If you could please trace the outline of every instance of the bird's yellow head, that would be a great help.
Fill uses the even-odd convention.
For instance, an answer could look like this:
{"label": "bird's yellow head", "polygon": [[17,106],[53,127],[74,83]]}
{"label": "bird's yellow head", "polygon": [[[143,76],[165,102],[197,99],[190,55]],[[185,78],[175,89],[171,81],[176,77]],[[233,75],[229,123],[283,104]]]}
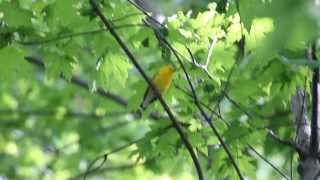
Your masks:
{"label": "bird's yellow head", "polygon": [[167,65],[163,66],[160,70],[160,73],[159,74],[167,75],[168,76],[172,76],[175,71],[174,67],[171,65]]}

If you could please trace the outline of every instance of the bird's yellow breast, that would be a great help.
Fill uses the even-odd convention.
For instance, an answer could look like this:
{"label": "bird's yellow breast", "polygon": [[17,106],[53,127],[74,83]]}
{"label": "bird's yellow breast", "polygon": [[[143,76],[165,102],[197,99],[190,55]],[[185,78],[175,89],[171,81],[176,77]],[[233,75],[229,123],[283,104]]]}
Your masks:
{"label": "bird's yellow breast", "polygon": [[155,77],[152,82],[154,82],[153,83],[160,93],[162,93],[164,92],[170,87],[174,71],[173,67],[170,65],[166,65],[168,66],[163,67]]}

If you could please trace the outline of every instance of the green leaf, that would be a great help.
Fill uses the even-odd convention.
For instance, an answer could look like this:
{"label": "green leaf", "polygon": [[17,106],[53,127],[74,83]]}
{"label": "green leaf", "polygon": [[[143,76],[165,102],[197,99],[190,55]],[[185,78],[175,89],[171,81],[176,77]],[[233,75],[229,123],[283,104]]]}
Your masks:
{"label": "green leaf", "polygon": [[61,26],[71,29],[76,27],[78,28],[85,25],[89,23],[89,19],[86,17],[80,15],[79,10],[79,6],[80,8],[82,3],[78,3],[80,2],[76,0],[67,0],[63,1],[57,1],[54,3],[48,6],[47,10],[49,25],[53,28],[57,28]]}
{"label": "green leaf", "polygon": [[18,75],[19,76],[23,76],[28,77],[30,74],[31,66],[24,58],[25,54],[26,54],[24,50],[18,48],[13,46],[8,46],[0,50],[0,79],[4,80],[8,80],[12,79]]}
{"label": "green leaf", "polygon": [[118,86],[125,87],[128,77],[129,74],[128,71],[131,68],[131,64],[126,61],[128,60],[122,57],[124,56],[113,54],[108,54],[105,58],[102,66],[100,70],[100,77],[102,81],[105,86],[114,86],[112,85]]}
{"label": "green leaf", "polygon": [[250,50],[257,47],[258,46],[263,43],[266,38],[267,35],[274,30],[273,20],[270,18],[256,18],[252,23],[252,25],[248,36],[246,36],[246,49]]}
{"label": "green leaf", "polygon": [[251,30],[251,26],[254,19],[255,17],[256,19],[256,11],[260,8],[261,4],[260,0],[247,0],[243,1],[239,1],[239,7],[241,20],[243,23],[245,28],[249,31]]}
{"label": "green leaf", "polygon": [[61,75],[70,80],[70,79],[72,75],[73,65],[75,62],[75,60],[66,57],[58,54],[59,53],[50,53],[48,51],[44,58],[45,65],[46,69],[46,76],[50,79],[55,79],[60,77]]}
{"label": "green leaf", "polygon": [[224,42],[218,42],[215,47],[213,51],[213,56],[210,64],[209,65],[209,70],[214,74],[215,74],[219,71],[223,71],[232,67],[234,63],[234,57],[236,50],[237,49],[233,46],[230,46]]}
{"label": "green leaf", "polygon": [[[13,27],[18,27],[23,26],[25,27],[30,26],[32,25],[31,20],[32,16],[32,12],[25,9],[22,9],[19,5],[17,1],[14,1],[10,3],[8,2],[2,2],[0,5],[0,13],[3,13],[3,19],[8,26]],[[0,17],[0,23],[1,21],[1,15]]]}

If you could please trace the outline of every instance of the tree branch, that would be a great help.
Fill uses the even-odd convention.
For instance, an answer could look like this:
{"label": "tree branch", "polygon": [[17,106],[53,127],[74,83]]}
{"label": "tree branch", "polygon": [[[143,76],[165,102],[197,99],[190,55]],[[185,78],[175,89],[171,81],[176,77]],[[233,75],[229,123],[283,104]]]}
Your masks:
{"label": "tree branch", "polygon": [[190,154],[191,156],[197,171],[199,179],[201,180],[205,179],[199,162],[191,144],[186,136],[183,131],[175,117],[157,89],[153,84],[149,78],[139,64],[136,59],[122,40],[115,31],[111,24],[107,19],[102,13],[99,8],[95,0],[90,0],[90,3],[94,10],[100,18],[101,20],[122,49],[128,57],[148,84],[156,94],[160,102],[164,109],[167,113],[174,127],[177,131]]}
{"label": "tree branch", "polygon": [[296,145],[295,143],[289,140],[284,140],[277,136],[276,136],[272,130],[268,130],[268,135],[269,135],[275,140],[280,143],[284,145],[286,145],[298,151],[299,152],[300,150]]}

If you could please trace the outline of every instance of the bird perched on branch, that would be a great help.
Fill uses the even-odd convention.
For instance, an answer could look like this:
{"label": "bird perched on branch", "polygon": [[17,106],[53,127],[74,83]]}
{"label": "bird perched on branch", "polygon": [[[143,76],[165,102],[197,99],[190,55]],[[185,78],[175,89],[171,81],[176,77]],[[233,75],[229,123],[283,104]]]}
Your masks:
{"label": "bird perched on branch", "polygon": [[[175,71],[174,67],[171,65],[164,65],[154,77],[152,81],[152,82],[155,87],[159,92],[161,94],[165,93],[166,91],[170,86],[172,81],[173,75]],[[144,97],[142,103],[141,102],[140,106],[142,109],[146,109],[148,105],[149,105],[157,99],[157,95],[153,90],[151,87],[148,87],[144,95]]]}

